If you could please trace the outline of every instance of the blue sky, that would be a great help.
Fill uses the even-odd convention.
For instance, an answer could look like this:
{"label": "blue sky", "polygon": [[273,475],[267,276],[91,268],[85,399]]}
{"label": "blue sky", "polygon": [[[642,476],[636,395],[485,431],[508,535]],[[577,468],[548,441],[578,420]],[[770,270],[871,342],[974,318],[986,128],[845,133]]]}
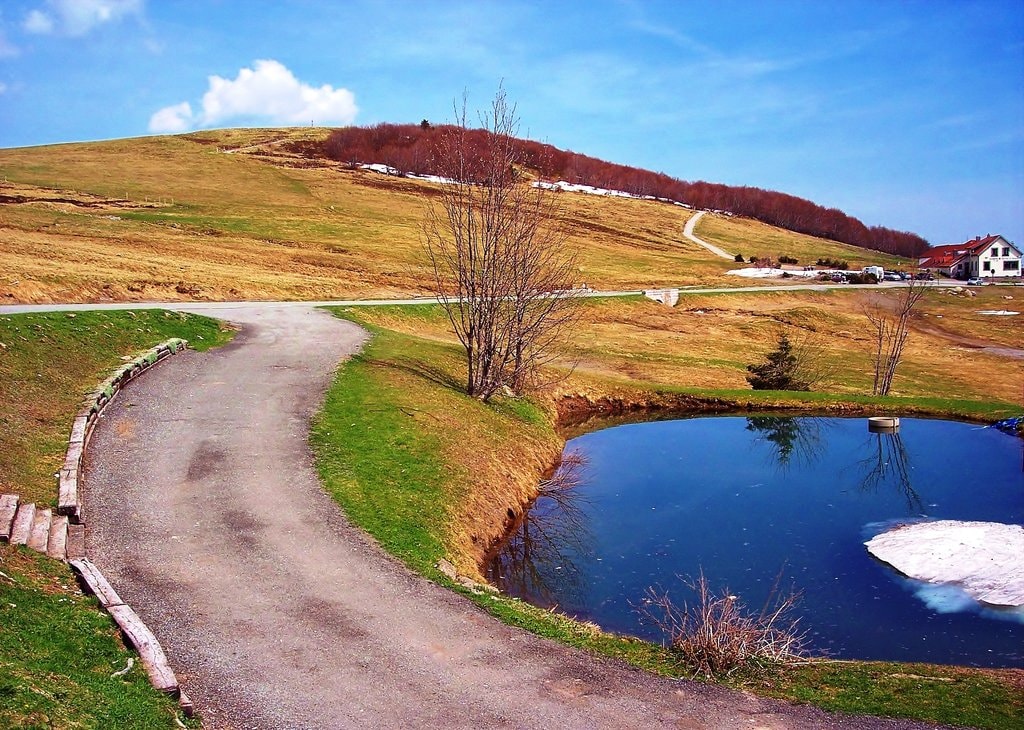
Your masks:
{"label": "blue sky", "polygon": [[205,127],[441,121],[451,119],[453,99],[467,90],[471,108],[485,106],[502,80],[521,117],[523,135],[612,161],[657,170],[688,181],[700,179],[780,190],[842,209],[867,223],[914,231],[938,245],[996,231],[1024,244],[1024,0],[969,2],[771,2],[599,0],[552,2],[411,0],[399,2],[243,2],[231,0],[6,0],[0,7],[0,147],[133,136]]}

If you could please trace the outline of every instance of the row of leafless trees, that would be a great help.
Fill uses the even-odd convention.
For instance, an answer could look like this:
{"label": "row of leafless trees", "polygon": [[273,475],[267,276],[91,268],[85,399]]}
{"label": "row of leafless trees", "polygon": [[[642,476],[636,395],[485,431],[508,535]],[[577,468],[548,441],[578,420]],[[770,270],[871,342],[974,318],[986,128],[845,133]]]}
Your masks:
{"label": "row of leafless trees", "polygon": [[[832,239],[883,252],[913,257],[928,247],[927,241],[918,235],[877,226],[871,227],[835,208],[828,208],[795,196],[748,186],[732,186],[701,181],[687,182],[663,174],[612,163],[533,141],[513,138],[509,140],[518,163],[545,177],[683,202],[697,208],[725,210],[798,232]],[[419,174],[444,174],[440,164],[452,125],[422,125],[379,124],[368,127],[350,127],[335,130],[325,143],[324,152],[329,158],[354,165],[358,163],[384,163],[401,171]],[[459,130],[464,147],[474,155],[483,153],[491,144],[488,129],[465,129]]]}

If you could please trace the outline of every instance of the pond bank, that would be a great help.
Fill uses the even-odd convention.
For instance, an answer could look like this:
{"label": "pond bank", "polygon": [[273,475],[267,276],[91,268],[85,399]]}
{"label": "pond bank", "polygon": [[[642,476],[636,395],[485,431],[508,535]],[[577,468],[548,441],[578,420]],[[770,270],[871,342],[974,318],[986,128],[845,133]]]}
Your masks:
{"label": "pond bank", "polygon": [[[538,462],[529,482],[530,487],[524,488],[520,471],[511,504],[508,491],[483,487],[484,491],[501,494],[497,499],[475,500],[473,519],[476,534],[486,538],[473,541],[472,554],[455,558],[463,567],[471,561],[477,566],[477,579],[486,574],[486,566],[504,542],[520,525],[526,510],[539,496],[541,483],[555,473],[560,464],[565,442],[588,432],[630,423],[715,415],[773,412],[789,415],[846,416],[869,416],[881,414],[946,418],[987,425],[998,420],[992,415],[972,410],[964,404],[926,404],[916,400],[876,399],[865,397],[847,398],[820,393],[784,393],[761,391],[731,392],[727,394],[706,394],[652,390],[636,390],[608,394],[571,392],[557,393],[546,404],[545,413],[559,440],[559,448],[552,459]],[[494,457],[501,461],[507,454],[497,452]]]}

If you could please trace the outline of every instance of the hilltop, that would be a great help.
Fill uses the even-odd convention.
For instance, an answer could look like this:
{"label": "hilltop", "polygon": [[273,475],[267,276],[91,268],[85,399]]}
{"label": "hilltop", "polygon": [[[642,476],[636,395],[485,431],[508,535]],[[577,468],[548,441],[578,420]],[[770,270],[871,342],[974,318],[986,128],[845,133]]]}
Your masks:
{"label": "hilltop", "polygon": [[[329,138],[328,128],[205,131],[183,135],[0,150],[0,211],[0,302],[376,298],[429,294],[430,268],[420,242],[421,220],[438,184],[359,169],[309,151]],[[736,286],[735,278],[723,274],[734,266],[684,238],[683,227],[694,211],[658,201],[564,193],[570,244],[580,250],[579,282],[600,289],[631,289],[713,283]],[[822,238],[799,234],[747,218],[707,214],[695,232],[705,240],[745,256],[786,254],[808,264],[820,258],[845,259],[853,268],[872,263],[899,265],[898,259]]]}
{"label": "hilltop", "polygon": [[[915,257],[928,247],[928,242],[919,235],[878,226],[869,227],[849,214],[789,194],[747,186],[733,186],[703,181],[689,182],[651,171],[609,162],[527,139],[514,139],[519,157],[532,172],[543,179],[618,191],[638,197],[648,197],[685,204],[692,208],[718,210],[747,217],[792,231],[830,239],[886,253]],[[321,155],[353,165],[358,162],[382,163],[401,172],[432,175],[439,175],[440,146],[451,126],[435,127],[425,120],[419,125],[379,124],[367,127],[348,127],[333,131],[325,143],[296,145],[295,149],[312,156]],[[465,132],[466,142],[471,148],[486,149],[488,132],[479,129]]]}

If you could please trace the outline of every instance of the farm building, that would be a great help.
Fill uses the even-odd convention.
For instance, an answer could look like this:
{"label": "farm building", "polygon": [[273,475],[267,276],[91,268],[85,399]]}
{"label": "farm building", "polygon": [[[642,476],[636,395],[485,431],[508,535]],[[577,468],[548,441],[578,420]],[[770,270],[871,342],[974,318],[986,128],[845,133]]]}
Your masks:
{"label": "farm building", "polygon": [[1000,235],[989,235],[977,237],[964,243],[945,245],[931,248],[924,252],[919,259],[919,268],[941,273],[957,279],[981,278],[1021,277],[1021,267],[1022,253],[1020,249]]}

